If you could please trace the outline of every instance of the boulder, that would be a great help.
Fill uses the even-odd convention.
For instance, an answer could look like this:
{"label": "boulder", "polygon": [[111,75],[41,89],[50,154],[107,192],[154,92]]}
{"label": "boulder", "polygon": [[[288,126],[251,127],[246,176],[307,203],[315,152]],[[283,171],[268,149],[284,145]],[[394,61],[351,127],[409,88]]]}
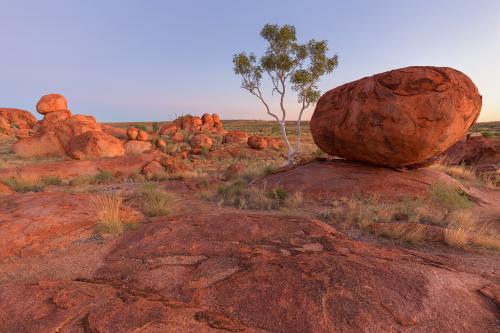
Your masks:
{"label": "boulder", "polygon": [[139,132],[139,129],[138,129],[134,127],[131,127],[127,129],[127,135],[130,140],[136,140]]}
{"label": "boulder", "polygon": [[392,167],[411,167],[441,153],[464,136],[468,129],[476,120],[481,110],[482,98],[473,82],[464,74],[451,68],[421,66],[392,70],[343,85],[327,92],[320,98],[311,119],[310,128],[315,143],[326,153],[352,160]]}
{"label": "boulder", "polygon": [[39,122],[39,128],[46,128],[63,121],[72,117],[72,113],[68,110],[63,110],[61,111],[57,111],[46,114],[43,119]]}
{"label": "boulder", "polygon": [[178,124],[176,123],[168,123],[161,127],[159,133],[161,135],[172,135],[176,133],[180,128]]}
{"label": "boulder", "polygon": [[261,136],[255,135],[251,136],[250,136],[247,141],[248,146],[254,149],[258,149],[259,150],[267,148],[268,144],[268,142],[266,138]]}
{"label": "boulder", "polygon": [[175,132],[171,137],[172,142],[175,143],[179,143],[184,142],[185,138],[183,133],[179,131],[177,132]]}
{"label": "boulder", "polygon": [[100,131],[88,131],[84,133],[71,138],[68,143],[67,152],[70,157],[80,160],[85,159],[89,159],[105,157],[115,157],[124,155],[124,148],[121,141],[113,136]]}
{"label": "boulder", "polygon": [[37,121],[35,117],[28,111],[19,109],[11,108],[0,108],[0,117],[5,118],[10,125],[14,128],[23,129],[29,129],[33,128]]}
{"label": "boulder", "polygon": [[247,142],[248,138],[248,136],[247,132],[241,131],[228,131],[224,138],[224,143],[229,143],[227,144],[234,143],[239,143],[243,144]]}
{"label": "boulder", "polygon": [[213,141],[208,135],[204,134],[195,134],[190,141],[190,146],[191,144],[193,154],[199,154],[204,150],[210,150],[213,144]]}
{"label": "boulder", "polygon": [[158,139],[156,142],[156,146],[159,148],[165,148],[167,145],[166,141],[162,139]]}
{"label": "boulder", "polygon": [[65,97],[59,94],[49,94],[41,97],[41,98],[37,104],[36,107],[37,112],[43,115],[53,112],[68,110],[68,106]]}
{"label": "boulder", "polygon": [[66,155],[64,147],[61,142],[56,135],[52,132],[42,132],[34,136],[23,138],[14,143],[12,147],[12,151],[18,155],[25,158],[42,157],[50,157],[55,156],[62,157]]}
{"label": "boulder", "polygon": [[215,127],[219,127],[222,128],[222,123],[220,118],[218,114],[217,113],[213,113],[212,116],[212,120],[214,121],[214,125]]}
{"label": "boulder", "polygon": [[108,125],[103,125],[101,124],[102,131],[107,134],[111,135],[119,139],[123,139],[124,140],[128,139],[127,130],[120,128]]}
{"label": "boulder", "polygon": [[124,145],[125,153],[127,155],[136,155],[141,154],[152,149],[152,144],[148,141],[143,141],[129,140],[131,141],[127,141]]}
{"label": "boulder", "polygon": [[144,166],[144,167],[142,171],[143,174],[149,179],[156,177],[160,177],[165,175],[165,169],[159,161],[153,161]]}
{"label": "boulder", "polygon": [[464,140],[460,140],[448,149],[440,156],[446,164],[453,165],[473,165],[477,172],[489,172],[496,173],[500,165],[500,139],[488,139],[481,136],[469,136],[469,138]]}
{"label": "boulder", "polygon": [[201,117],[201,118],[203,126],[205,126],[207,128],[212,128],[214,126],[214,122],[213,118],[210,114],[206,113]]}
{"label": "boulder", "polygon": [[149,136],[147,132],[143,130],[139,130],[137,136],[137,140],[140,141],[147,141],[149,140]]}
{"label": "boulder", "polygon": [[283,141],[281,139],[272,137],[266,137],[267,142],[267,146],[274,149],[279,149],[283,147],[284,145]]}

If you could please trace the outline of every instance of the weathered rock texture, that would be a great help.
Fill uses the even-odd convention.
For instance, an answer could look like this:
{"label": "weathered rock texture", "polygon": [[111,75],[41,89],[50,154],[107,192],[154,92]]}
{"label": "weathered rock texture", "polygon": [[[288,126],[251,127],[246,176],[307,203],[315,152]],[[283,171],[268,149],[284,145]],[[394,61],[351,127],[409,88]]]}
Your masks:
{"label": "weathered rock texture", "polygon": [[451,68],[439,67],[408,67],[382,73],[343,85],[327,92],[320,98],[311,120],[311,133],[316,144],[326,153],[352,160],[392,167],[399,167],[416,165],[442,152],[464,136],[468,129],[475,121],[480,114],[482,99],[474,83],[464,74]]}
{"label": "weathered rock texture", "polygon": [[[150,221],[108,243],[99,245],[88,240],[69,244],[59,258],[41,257],[53,269],[49,272],[43,270],[35,259],[27,270],[21,261],[0,265],[0,321],[2,332],[272,332],[282,333],[329,332],[494,332],[498,329],[494,298],[498,288],[491,278],[467,272],[458,261],[446,256],[435,256],[416,251],[385,247],[351,240],[322,222],[302,217],[216,211],[202,214],[198,212]],[[9,202],[0,202],[0,212],[8,222],[0,224],[5,247],[0,252],[7,255],[13,252],[26,256],[28,250],[43,253],[57,244],[57,235],[64,232],[69,240],[87,236],[90,223],[73,216],[88,211],[81,199],[85,194],[69,196],[64,203],[72,208],[53,205],[56,194],[50,194],[46,201],[41,194],[35,194],[21,202],[18,197]],[[44,216],[27,214],[19,208],[31,205],[32,200]],[[18,231],[26,226],[28,220],[35,228],[23,238]],[[19,241],[15,249],[8,240]],[[69,210],[69,215],[59,213]]]}
{"label": "weathered rock texture", "polygon": [[335,197],[338,198],[343,196],[350,197],[353,193],[374,196],[386,201],[395,201],[405,198],[425,197],[433,183],[444,183],[459,186],[457,181],[443,173],[426,168],[401,172],[387,168],[383,168],[356,162],[341,160],[332,161],[315,162],[295,167],[290,170],[286,170],[266,176],[256,181],[254,185],[269,188],[279,187],[284,188],[291,192],[302,192],[306,198],[318,201],[328,201]]}
{"label": "weathered rock texture", "polygon": [[63,111],[68,110],[68,106],[65,97],[59,94],[49,94],[41,97],[39,101],[36,106],[37,112],[43,115],[53,112]]}
{"label": "weathered rock texture", "polygon": [[500,168],[500,139],[488,139],[481,136],[469,137],[471,138],[459,141],[444,152],[441,157],[446,164],[457,165],[473,165],[477,172],[497,173]]}
{"label": "weathered rock texture", "polygon": [[121,141],[113,136],[100,131],[88,131],[77,136],[71,138],[68,144],[67,151],[69,156],[75,159],[87,159],[105,157],[115,157],[124,155],[124,148]]}

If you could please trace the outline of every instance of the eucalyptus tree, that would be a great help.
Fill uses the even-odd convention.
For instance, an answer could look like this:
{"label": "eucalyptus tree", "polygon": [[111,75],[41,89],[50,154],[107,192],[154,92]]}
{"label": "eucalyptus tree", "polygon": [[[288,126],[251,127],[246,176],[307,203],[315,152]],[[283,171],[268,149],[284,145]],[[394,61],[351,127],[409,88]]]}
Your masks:
{"label": "eucalyptus tree", "polygon": [[[312,39],[303,44],[297,42],[295,26],[285,25],[266,24],[260,32],[261,37],[267,42],[267,48],[264,54],[258,59],[253,53],[238,53],[233,56],[234,73],[242,77],[242,88],[254,95],[262,102],[268,114],[276,120],[280,127],[281,133],[288,151],[288,164],[293,165],[294,158],[300,151],[300,144],[302,132],[301,122],[304,111],[310,106],[315,104],[321,95],[317,85],[322,75],[331,74],[338,64],[338,55],[327,56],[328,44],[325,40],[317,41]],[[288,136],[286,125],[287,111],[285,105],[285,97],[290,89],[296,94],[300,109],[296,125],[296,141],[293,148]],[[274,111],[264,97],[261,90],[261,81],[265,73],[272,83],[272,94],[277,93],[279,98],[279,112]]]}

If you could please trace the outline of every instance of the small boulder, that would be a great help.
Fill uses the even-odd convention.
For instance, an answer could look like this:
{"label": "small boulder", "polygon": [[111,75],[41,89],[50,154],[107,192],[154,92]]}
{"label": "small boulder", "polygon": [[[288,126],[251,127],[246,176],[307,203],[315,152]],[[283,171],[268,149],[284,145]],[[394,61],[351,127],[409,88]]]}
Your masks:
{"label": "small boulder", "polygon": [[204,134],[195,134],[190,141],[190,146],[191,144],[193,154],[199,154],[204,150],[210,150],[213,144],[213,141],[208,135]]}
{"label": "small boulder", "polygon": [[68,110],[68,106],[65,97],[59,94],[50,94],[42,96],[42,97],[37,104],[36,107],[37,112],[43,115],[53,112]]}
{"label": "small boulder", "polygon": [[137,140],[137,137],[139,133],[139,129],[138,129],[134,127],[129,127],[127,130],[127,135],[130,140]]}
{"label": "small boulder", "polygon": [[201,117],[202,122],[204,127],[208,128],[212,128],[214,125],[214,120],[212,116],[210,114],[206,113]]}
{"label": "small boulder", "polygon": [[165,148],[167,145],[166,141],[162,139],[158,139],[157,141],[156,139],[156,146],[159,148]]}
{"label": "small boulder", "polygon": [[120,128],[108,125],[101,125],[102,131],[107,134],[111,135],[119,139],[123,139],[124,140],[128,139],[128,137],[127,130]]}
{"label": "small boulder", "polygon": [[137,140],[140,141],[148,141],[149,139],[149,135],[146,131],[142,130],[140,130],[138,131]]}
{"label": "small boulder", "polygon": [[224,138],[224,143],[229,143],[227,144],[235,143],[239,143],[243,144],[247,142],[248,138],[248,136],[247,132],[241,131],[228,131]]}
{"label": "small boulder", "polygon": [[173,135],[180,129],[178,124],[173,122],[171,123],[166,124],[160,128],[159,134],[161,135],[165,135],[169,136]]}
{"label": "small boulder", "polygon": [[67,152],[70,157],[80,160],[107,157],[115,157],[124,155],[124,148],[122,142],[118,139],[110,135],[100,131],[88,131],[70,139],[67,149]]}
{"label": "small boulder", "polygon": [[142,154],[150,150],[152,150],[152,144],[148,141],[141,141],[132,140],[125,142],[124,146],[125,154],[128,155],[137,155]]}
{"label": "small boulder", "polygon": [[179,131],[175,133],[171,136],[172,143],[179,143],[184,142],[185,138],[183,134]]}
{"label": "small boulder", "polygon": [[268,142],[266,138],[261,136],[255,135],[248,137],[247,143],[250,148],[261,150],[267,148],[268,144]]}
{"label": "small boulder", "polygon": [[153,161],[144,166],[142,172],[146,177],[148,179],[152,179],[152,178],[165,176],[166,172],[165,173],[165,169],[160,162],[156,161]]}

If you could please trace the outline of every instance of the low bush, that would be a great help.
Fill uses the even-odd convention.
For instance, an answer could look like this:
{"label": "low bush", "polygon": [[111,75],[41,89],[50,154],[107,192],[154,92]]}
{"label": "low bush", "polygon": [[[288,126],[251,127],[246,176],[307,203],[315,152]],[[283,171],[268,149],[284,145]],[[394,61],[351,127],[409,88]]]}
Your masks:
{"label": "low bush", "polygon": [[141,207],[145,215],[149,217],[163,216],[169,214],[171,210],[171,204],[173,200],[173,196],[170,194],[158,188],[158,185],[154,183],[145,183],[140,189],[137,194],[141,203]]}
{"label": "low bush", "polygon": [[219,186],[215,194],[212,199],[224,205],[237,207],[241,209],[277,210],[283,208],[295,208],[301,206],[303,201],[301,193],[295,193],[291,194],[286,190],[282,188],[276,188],[269,190],[257,188],[249,186],[248,182],[243,179],[239,179],[231,183]]}
{"label": "low bush", "polygon": [[17,176],[13,176],[9,178],[4,180],[3,179],[3,183],[14,191],[17,192],[38,192],[43,190],[46,185],[41,179],[35,177]]}

